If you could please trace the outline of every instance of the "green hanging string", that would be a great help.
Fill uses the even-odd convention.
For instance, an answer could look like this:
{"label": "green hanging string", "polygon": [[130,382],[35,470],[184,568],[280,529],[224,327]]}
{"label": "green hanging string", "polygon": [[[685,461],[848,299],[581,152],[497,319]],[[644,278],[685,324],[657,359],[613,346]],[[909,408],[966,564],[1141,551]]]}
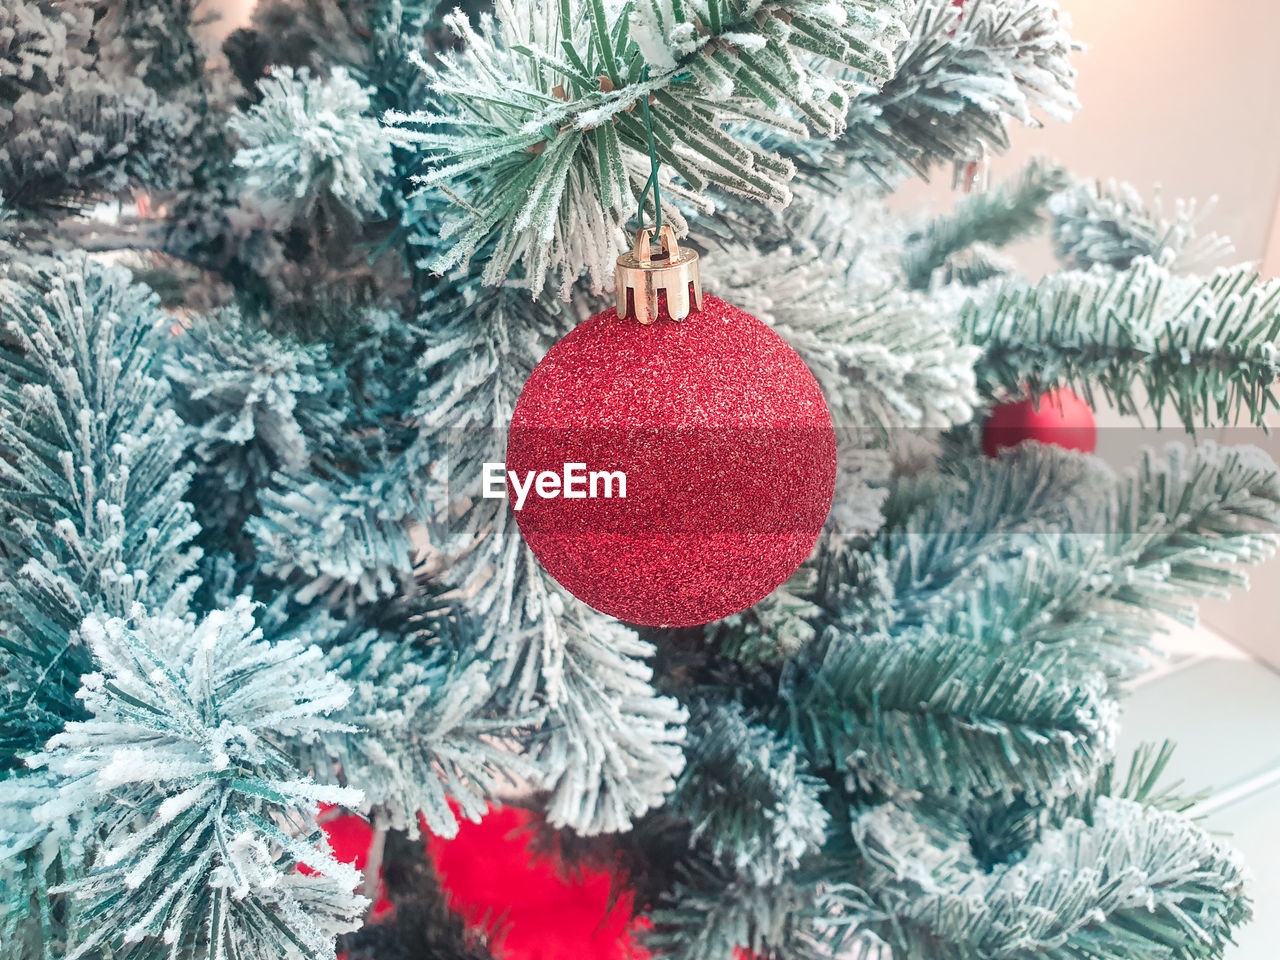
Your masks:
{"label": "green hanging string", "polygon": [[[646,93],[641,100],[643,117],[646,131],[648,151],[650,160],[651,172],[639,199],[637,217],[639,229],[644,227],[644,201],[652,189],[655,209],[655,236],[660,232],[662,225],[661,197],[658,179],[659,165],[649,104],[649,98]],[[649,67],[645,66],[642,78],[647,81],[649,77]]]}

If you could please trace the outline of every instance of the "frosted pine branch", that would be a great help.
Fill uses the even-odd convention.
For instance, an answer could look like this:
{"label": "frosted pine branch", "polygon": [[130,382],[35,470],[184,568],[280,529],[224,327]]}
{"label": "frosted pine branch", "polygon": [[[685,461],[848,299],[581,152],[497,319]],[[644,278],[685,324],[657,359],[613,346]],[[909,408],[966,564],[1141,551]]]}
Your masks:
{"label": "frosted pine branch", "polygon": [[963,336],[985,351],[978,369],[981,385],[991,394],[1039,392],[1059,386],[1070,386],[1091,402],[1095,388],[1123,412],[1136,413],[1149,406],[1158,420],[1168,406],[1188,429],[1199,423],[1234,422],[1243,411],[1255,424],[1279,404],[1273,385],[1280,372],[1276,343],[1280,336],[1280,281],[1266,281],[1248,267],[1225,269],[1206,279],[1178,275],[1146,258],[1121,271],[1098,267],[1086,273],[1072,271],[1051,275],[1036,285],[1011,279],[981,292],[963,311]]}
{"label": "frosted pine branch", "polygon": [[197,531],[185,495],[193,471],[185,461],[190,435],[172,409],[160,359],[169,322],[153,294],[123,271],[72,259],[13,269],[0,279],[0,588],[0,603],[6,622],[6,643],[0,653],[0,766],[8,766],[83,712],[74,694],[88,661],[76,631],[84,617],[95,610],[122,616],[138,601],[155,610],[183,611],[195,586],[190,576],[200,552],[190,545]]}
{"label": "frosted pine branch", "polygon": [[892,75],[892,51],[904,36],[902,0],[842,0],[825,4],[774,2],[740,5],[721,0],[686,3],[643,0],[626,15],[598,0],[577,6],[503,1],[495,21],[485,17],[475,30],[460,13],[447,18],[465,48],[426,65],[432,101],[426,110],[389,119],[409,126],[431,169],[419,179],[423,187],[447,187],[459,206],[442,231],[449,244],[432,265],[442,271],[465,261],[492,242],[484,281],[496,284],[522,262],[525,281],[537,292],[549,272],[558,275],[563,289],[587,268],[597,286],[604,284],[649,170],[644,126],[635,106],[649,98],[659,159],[680,184],[667,183],[667,194],[708,209],[699,198],[712,186],[780,207],[789,202],[793,166],[734,133],[736,123],[764,124],[794,137],[838,135],[850,97],[865,81]]}
{"label": "frosted pine branch", "polygon": [[1127,270],[1137,258],[1149,258],[1179,273],[1207,269],[1233,252],[1234,248],[1229,239],[1212,233],[1202,234],[1200,228],[1213,210],[1214,200],[1201,207],[1193,201],[1177,200],[1171,215],[1167,214],[1159,191],[1150,207],[1132,185],[1112,180],[1079,183],[1053,200],[1054,235],[1058,256],[1068,266],[1084,270],[1099,264]]}
{"label": "frosted pine branch", "polygon": [[[712,643],[720,655],[737,661],[750,668],[782,665],[815,637],[816,631],[811,621],[821,613],[820,608],[803,597],[804,587],[789,581],[749,609],[708,625],[704,629],[707,642]],[[804,581],[810,579],[811,571],[802,568],[792,580]]]}
{"label": "frosted pine branch", "polygon": [[[709,258],[704,270],[705,287],[769,324],[802,356],[822,387],[837,426],[886,431],[899,427],[939,427],[968,421],[977,398],[972,375],[977,351],[957,340],[952,304],[947,296],[927,297],[902,289],[901,269],[891,254],[894,237],[880,225],[847,207],[802,214],[784,233],[786,245],[767,250],[733,244]],[[883,247],[850,239],[863,230],[884,243]]]}
{"label": "frosted pine branch", "polygon": [[[978,621],[955,618],[949,622],[864,638],[833,631],[825,644],[827,651],[814,675],[811,698],[802,703],[812,742],[830,751],[830,760],[865,790],[957,796],[963,802],[992,795],[1007,800],[1027,794],[1037,803],[1078,790],[1091,781],[1113,750],[1118,714],[1099,672],[1089,670],[1065,650],[1015,642],[1020,624],[1014,616],[997,620],[998,607],[992,603],[979,608],[993,617],[976,629],[965,629]],[[1010,642],[990,648],[980,629],[1011,632]]]}
{"label": "frosted pine branch", "polygon": [[655,928],[644,939],[645,946],[663,960],[716,960],[746,950],[758,956],[781,955],[814,960],[831,955],[814,943],[814,932],[819,916],[830,908],[819,897],[815,884],[784,882],[762,887],[711,866],[699,865],[680,868],[679,878],[652,913]]}
{"label": "frosted pine branch", "polygon": [[704,843],[715,863],[762,887],[783,881],[806,857],[817,852],[824,843],[830,819],[822,803],[827,786],[809,772],[803,753],[767,727],[753,723],[738,703],[704,705],[696,711],[690,725],[689,748],[696,761],[682,772],[670,808],[691,822],[691,844]]}
{"label": "frosted pine branch", "polygon": [[414,613],[405,604],[392,605],[402,623],[388,615],[388,630],[368,630],[356,638],[344,633],[326,655],[330,671],[351,686],[352,699],[341,715],[361,730],[357,737],[340,731],[322,736],[310,752],[323,779],[340,770],[342,781],[363,791],[362,812],[379,811],[391,827],[417,838],[419,813],[434,836],[456,836],[459,818],[479,821],[498,786],[526,783],[537,775],[537,766],[522,756],[520,740],[544,718],[539,710],[517,717],[501,717],[494,708],[489,665],[446,642],[457,615],[442,609]]}
{"label": "frosted pine branch", "polygon": [[419,511],[399,478],[387,477],[364,483],[326,472],[323,477],[300,472],[274,474],[272,488],[260,493],[260,513],[247,521],[246,532],[251,536],[264,573],[296,584],[298,599],[306,604],[321,596],[335,606],[349,608],[356,603],[368,603],[412,588],[413,558],[407,523]]}
{"label": "frosted pine branch", "polygon": [[1180,814],[1158,811],[1124,799],[1100,798],[1090,822],[1075,819],[1046,834],[1020,860],[983,873],[974,867],[965,850],[921,826],[908,826],[902,810],[881,807],[867,812],[855,824],[855,835],[871,873],[865,887],[877,890],[876,905],[887,916],[856,934],[875,932],[889,943],[897,956],[917,956],[923,951],[942,960],[960,960],[977,944],[986,956],[1007,960],[1056,955],[1085,955],[1103,960],[1132,960],[1156,949],[1177,960],[1219,957],[1235,927],[1250,916],[1240,897],[1244,872],[1237,856]]}
{"label": "frosted pine branch", "polygon": [[61,777],[61,791],[37,815],[53,822],[90,816],[94,829],[86,839],[92,867],[59,889],[84,904],[95,917],[68,945],[68,960],[140,942],[162,940],[184,954],[254,958],[334,958],[334,935],[357,927],[366,901],[353,894],[359,875],[331,855],[315,821],[316,803],[358,803],[359,792],[321,786],[307,779],[289,760],[289,742],[344,728],[328,716],[346,705],[350,688],[324,671],[319,649],[288,641],[268,644],[255,626],[253,605],[243,598],[227,611],[212,612],[199,622],[149,616],[138,606],[129,619],[90,617],[82,628],[98,670],[85,676],[81,693],[89,718],[68,724],[31,763]]}
{"label": "frosted pine branch", "polygon": [[1063,168],[1033,160],[1019,175],[988,190],[969,194],[958,200],[951,214],[935,218],[909,239],[903,254],[903,266],[910,284],[914,289],[928,289],[934,280],[936,271],[948,265],[957,254],[981,244],[997,248],[1023,238],[1046,224],[1045,210],[1069,181]]}
{"label": "frosted pine branch", "polygon": [[1247,587],[1249,581],[1239,569],[1240,564],[1256,565],[1271,558],[1280,544],[1280,470],[1258,447],[1220,447],[1208,441],[1192,449],[1171,444],[1163,457],[1146,450],[1140,466],[1119,482],[1109,524],[1126,542],[1117,549],[1133,565],[1129,575],[1117,575],[1106,591],[1108,595],[1143,608],[1156,609],[1194,625],[1196,612],[1182,598],[1189,596],[1227,597],[1231,588]]}
{"label": "frosted pine branch", "polygon": [[362,215],[372,216],[380,212],[382,191],[392,172],[391,146],[399,137],[367,115],[371,105],[370,91],[360,86],[344,67],[335,67],[328,78],[313,77],[305,67],[296,73],[290,67],[276,67],[270,76],[259,83],[263,99],[246,112],[233,116],[230,126],[243,142],[234,164],[247,170],[246,186],[268,200],[283,204],[288,211],[304,212],[327,192]]}
{"label": "frosted pine branch", "polygon": [[325,344],[301,344],[292,338],[274,336],[233,308],[196,318],[166,361],[165,371],[174,388],[176,404],[184,419],[198,431],[197,453],[228,493],[252,495],[256,488],[266,485],[276,470],[304,470],[314,453],[308,441],[338,432],[342,418],[339,380],[332,369]]}
{"label": "frosted pine branch", "polygon": [[518,544],[520,568],[509,584],[520,604],[513,609],[520,618],[507,629],[536,632],[538,644],[523,654],[523,663],[535,668],[537,661],[524,659],[535,653],[555,664],[545,695],[549,710],[546,723],[535,741],[534,755],[540,764],[542,784],[551,792],[546,813],[550,822],[589,835],[627,830],[643,814],[662,805],[684,765],[683,744],[687,712],[674,698],[659,695],[652,685],[653,670],[645,661],[655,653],[653,645],[640,639],[632,630],[568,597],[536,567],[537,561],[523,543]]}
{"label": "frosted pine branch", "polygon": [[109,9],[90,0],[13,0],[0,7],[0,188],[15,208],[44,215],[61,206],[91,202],[99,194],[121,192],[132,183],[162,189],[188,185],[191,169],[204,158],[190,148],[193,129],[213,104],[207,90],[186,90],[183,85],[195,79],[177,63],[157,64],[141,35],[161,24],[171,45],[189,44],[182,61],[191,64],[194,4],[173,0],[145,5],[118,4]]}
{"label": "frosted pine branch", "polygon": [[1038,127],[1044,117],[1067,121],[1079,106],[1074,93],[1075,73],[1070,57],[1079,48],[1068,33],[1070,22],[1055,0],[967,0],[961,7],[950,0],[923,0],[910,27],[911,36],[899,53],[897,71],[884,86],[861,93],[852,102],[847,131],[827,157],[848,166],[858,165],[889,185],[907,176],[926,175],[938,163],[966,164],[982,161],[987,151],[1004,152],[1009,147],[1009,122]]}
{"label": "frosted pine branch", "polygon": [[74,907],[52,892],[63,879],[72,874],[85,860],[69,822],[50,823],[37,817],[37,811],[57,797],[60,785],[58,778],[44,770],[10,772],[0,777],[0,905],[4,910],[0,922],[0,943],[28,945],[31,960],[61,960],[61,950],[77,923]]}
{"label": "frosted pine branch", "polygon": [[[1049,802],[1087,788],[1110,757],[1115,729],[1117,682],[1143,669],[1142,650],[1162,628],[1154,611],[1194,617],[1188,598],[1241,582],[1231,564],[1262,562],[1274,549],[1280,517],[1280,472],[1248,451],[1171,448],[1162,461],[1149,454],[1143,469],[1124,479],[1058,448],[1031,445],[992,460],[959,461],[949,474],[899,484],[884,507],[889,523],[870,551],[883,557],[883,584],[875,594],[822,588],[817,596],[835,621],[803,660],[813,664],[812,692],[803,709],[815,748],[850,759],[851,772],[888,794],[900,789],[964,797],[1027,796]],[[876,614],[877,593],[890,602]]]}
{"label": "frosted pine branch", "polygon": [[995,459],[951,465],[951,475],[898,484],[885,506],[891,521],[879,539],[896,616],[902,623],[917,623],[973,614],[975,601],[993,612],[1005,604],[1019,604],[1030,619],[1025,623],[1038,643],[1067,641],[1113,676],[1127,676],[1142,666],[1132,656],[1161,629],[1154,610],[1194,623],[1193,597],[1216,594],[1247,583],[1237,565],[1261,563],[1272,555],[1280,522],[1280,472],[1254,448],[1220,448],[1208,442],[1191,450],[1172,444],[1162,453],[1146,451],[1140,468],[1119,476],[1086,458],[1048,446],[1031,444]]}

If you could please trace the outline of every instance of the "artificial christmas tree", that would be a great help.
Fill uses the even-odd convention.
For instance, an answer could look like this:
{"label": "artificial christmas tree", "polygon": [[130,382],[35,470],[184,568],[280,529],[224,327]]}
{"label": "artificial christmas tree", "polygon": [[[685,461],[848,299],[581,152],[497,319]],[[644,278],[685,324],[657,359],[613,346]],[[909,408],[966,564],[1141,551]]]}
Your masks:
{"label": "artificial christmas tree", "polygon": [[[1074,111],[1070,26],[1054,0],[678,0],[476,3],[446,14],[431,2],[266,0],[227,45],[229,72],[199,49],[190,0],[13,0],[0,11],[0,955],[16,958],[324,958],[485,960],[501,950],[458,915],[423,852],[503,800],[530,808],[565,867],[624,876],[641,948],[676,960],[887,958],[1216,958],[1250,910],[1242,865],[1157,780],[1166,752],[1117,757],[1118,700],[1167,617],[1194,620],[1194,597],[1244,585],[1238,564],[1261,562],[1276,546],[1280,472],[1254,448],[1172,447],[1120,476],[1086,454],[1031,442],[986,458],[975,426],[992,403],[1064,389],[1192,424],[1260,421],[1275,404],[1280,286],[1243,267],[1208,270],[1223,244],[1200,236],[1190,207],[1170,222],[1122,188],[1081,184],[1047,163],[963,199],[936,219],[892,215],[883,196],[907,178],[977,163],[1008,146],[1008,126]],[[733,304],[777,332],[810,370],[839,435],[832,512],[801,569],[756,605],[705,627],[636,629],[590,609],[557,586],[519,535],[509,500],[483,496],[485,463],[502,461],[519,393],[548,349],[601,309],[637,210],[702,251],[704,297]],[[378,888],[329,850],[322,803],[367,819],[391,910],[371,911]],[[1020,277],[1000,247],[1043,229],[1065,265],[1034,284]]]}

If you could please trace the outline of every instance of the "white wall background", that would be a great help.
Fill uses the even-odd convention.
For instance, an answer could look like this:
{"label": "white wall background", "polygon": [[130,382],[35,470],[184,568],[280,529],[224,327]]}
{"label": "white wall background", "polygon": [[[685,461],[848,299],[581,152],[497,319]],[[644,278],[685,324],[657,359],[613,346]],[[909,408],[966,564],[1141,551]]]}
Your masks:
{"label": "white wall background", "polygon": [[217,14],[217,18],[206,27],[207,35],[219,45],[222,39],[239,27],[248,25],[252,10],[256,4],[256,0],[208,0],[208,8]]}

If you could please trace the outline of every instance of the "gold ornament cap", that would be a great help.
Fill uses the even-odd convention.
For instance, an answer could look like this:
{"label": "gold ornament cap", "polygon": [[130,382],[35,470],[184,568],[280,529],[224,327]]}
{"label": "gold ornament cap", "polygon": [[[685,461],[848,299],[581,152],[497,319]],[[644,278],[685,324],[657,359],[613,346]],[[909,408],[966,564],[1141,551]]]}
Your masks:
{"label": "gold ornament cap", "polygon": [[615,273],[617,315],[624,318],[632,317],[642,324],[651,324],[659,317],[659,292],[665,292],[666,307],[671,318],[677,321],[702,308],[702,293],[698,255],[696,251],[680,248],[671,225],[665,223],[656,234],[662,250],[655,259],[651,246],[654,230],[651,226],[641,227],[636,233],[632,249],[617,258]]}

